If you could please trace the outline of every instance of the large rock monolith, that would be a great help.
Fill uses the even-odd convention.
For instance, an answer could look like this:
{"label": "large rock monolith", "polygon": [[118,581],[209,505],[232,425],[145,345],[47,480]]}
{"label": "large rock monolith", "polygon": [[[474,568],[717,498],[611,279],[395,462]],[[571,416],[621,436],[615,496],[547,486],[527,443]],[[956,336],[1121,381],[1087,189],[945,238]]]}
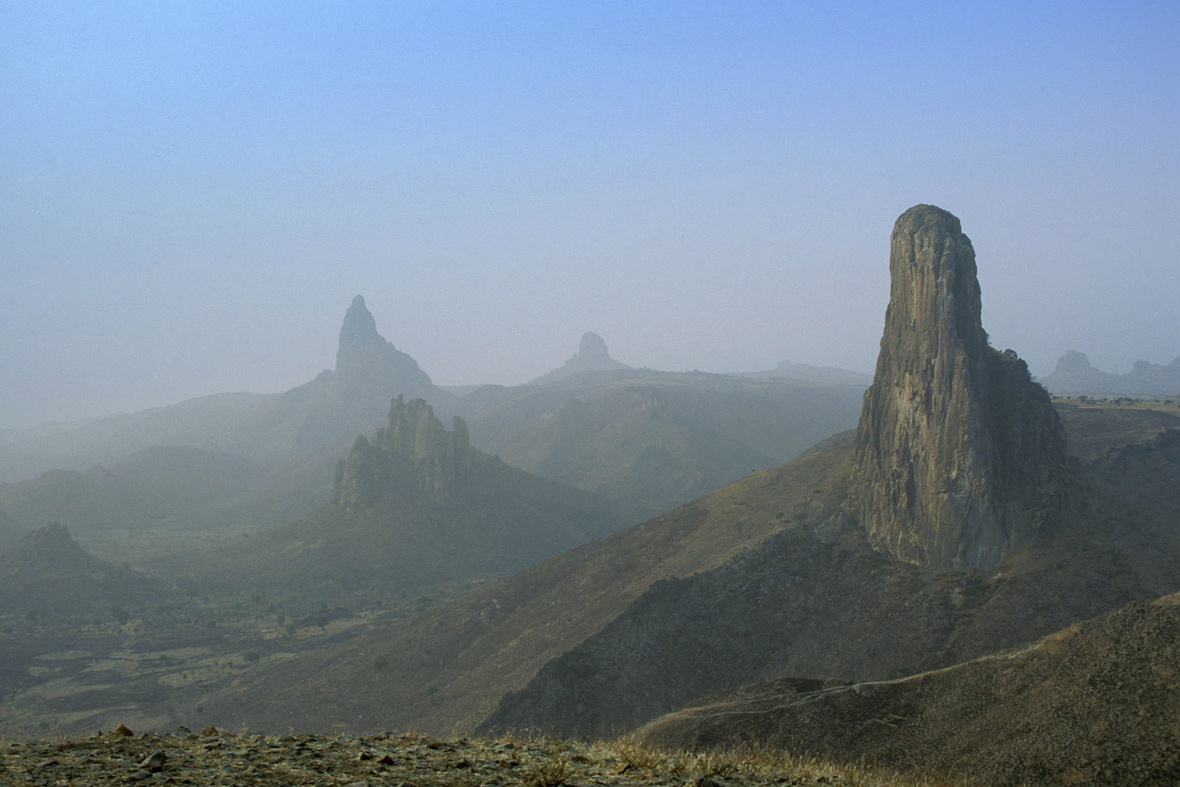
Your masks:
{"label": "large rock monolith", "polygon": [[1011,350],[1001,352],[991,347],[981,322],[981,302],[974,250],[957,217],[935,206],[917,205],[898,217],[891,238],[891,295],[873,384],[866,393],[856,437],[856,461],[849,505],[875,547],[904,561],[937,570],[985,569],[997,564],[1007,552],[1042,537],[1058,503],[1066,461],[1064,433],[1047,391],[1031,379],[1026,364]]}

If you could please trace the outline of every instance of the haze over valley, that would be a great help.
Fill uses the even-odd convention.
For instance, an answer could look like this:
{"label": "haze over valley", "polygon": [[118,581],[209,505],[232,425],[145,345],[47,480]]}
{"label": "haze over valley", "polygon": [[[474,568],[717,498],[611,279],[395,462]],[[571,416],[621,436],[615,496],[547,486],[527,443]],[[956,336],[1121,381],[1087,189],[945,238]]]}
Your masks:
{"label": "haze over valley", "polygon": [[[446,390],[381,336],[362,296],[355,296],[342,321],[335,369],[281,395],[219,397],[25,437],[4,446],[9,463],[110,461],[83,471],[55,469],[0,487],[0,592],[6,700],[0,722],[13,736],[103,728],[279,728],[371,734],[393,728],[495,736],[523,730],[585,740],[636,729],[643,746],[733,747],[750,736],[788,751],[854,760],[870,751],[884,763],[919,772],[976,759],[1017,782],[1034,772],[1065,773],[1082,753],[1100,769],[1171,774],[1175,756],[1145,724],[1167,727],[1175,701],[1174,595],[1164,599],[1126,654],[1150,679],[1152,697],[1074,690],[1082,705],[1151,703],[1096,744],[1063,721],[1038,722],[1053,748],[971,746],[943,723],[913,731],[932,741],[928,755],[916,756],[895,738],[852,734],[881,705],[844,702],[845,687],[929,675],[959,664],[962,681],[978,680],[997,650],[1022,647],[1093,617],[1092,630],[1124,626],[1120,606],[1167,597],[1180,582],[1180,399],[1052,400],[1015,351],[993,349],[982,326],[974,247],[954,215],[920,204],[899,217],[891,239],[892,292],[875,376],[868,387],[851,371],[783,362],[773,371],[734,376],[636,370],[614,359],[602,337],[588,332],[569,361],[525,386]],[[778,716],[832,696],[838,720],[784,738]],[[999,706],[1049,702],[1030,679],[994,696]],[[1109,659],[1102,634],[1069,640],[1081,659]],[[1030,654],[1027,669],[1078,675]],[[930,691],[959,691],[957,679],[928,677]]]}
{"label": "haze over valley", "polygon": [[555,787],[1180,784],[1180,207],[1173,177],[1180,164],[1180,11],[1172,4],[909,4],[884,8],[751,2],[724,5],[605,3],[274,5],[25,4],[0,10],[0,340],[0,784],[122,783]]}

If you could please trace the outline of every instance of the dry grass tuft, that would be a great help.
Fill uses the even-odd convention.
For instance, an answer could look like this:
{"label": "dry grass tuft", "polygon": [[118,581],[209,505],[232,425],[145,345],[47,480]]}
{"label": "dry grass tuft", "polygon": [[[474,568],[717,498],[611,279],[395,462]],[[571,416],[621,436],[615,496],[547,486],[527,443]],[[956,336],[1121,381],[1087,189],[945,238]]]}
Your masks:
{"label": "dry grass tuft", "polygon": [[790,779],[819,784],[831,783],[849,787],[939,787],[964,786],[970,782],[939,777],[902,774],[865,765],[851,765],[816,756],[800,756],[751,744],[731,750],[697,752],[661,750],[625,736],[600,745],[611,752],[629,768],[671,775],[698,783],[703,779],[749,779],[772,780]]}

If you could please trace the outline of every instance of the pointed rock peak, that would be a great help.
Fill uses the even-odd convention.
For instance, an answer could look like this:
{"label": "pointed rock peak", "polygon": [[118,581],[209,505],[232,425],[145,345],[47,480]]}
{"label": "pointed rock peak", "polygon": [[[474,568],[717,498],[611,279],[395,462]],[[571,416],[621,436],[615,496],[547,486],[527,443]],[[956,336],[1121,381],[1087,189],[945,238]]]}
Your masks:
{"label": "pointed rock peak", "polygon": [[1092,368],[1087,356],[1083,353],[1072,350],[1068,350],[1057,362],[1054,373],[1060,373],[1067,372],[1076,368],[1083,368],[1087,369]]}
{"label": "pointed rock peak", "polygon": [[337,380],[346,385],[379,384],[393,390],[381,390],[382,398],[397,393],[420,396],[433,394],[433,386],[428,375],[423,372],[412,357],[398,350],[378,333],[374,316],[368,311],[363,296],[357,295],[346,313],[340,335],[335,369]]}
{"label": "pointed rock peak", "polygon": [[904,561],[939,570],[991,567],[1010,550],[1039,539],[1056,502],[1066,465],[1064,432],[1046,391],[1031,379],[1026,365],[1012,349],[1001,352],[990,347],[981,323],[981,302],[973,246],[954,215],[934,206],[919,205],[905,212],[896,222],[891,238],[891,293],[874,381],[866,394],[856,439],[856,461],[849,505],[875,547]]}
{"label": "pointed rock peak", "polygon": [[377,331],[375,319],[366,307],[364,299],[361,295],[356,295],[345,315],[339,339],[337,359],[337,368],[339,372],[342,360],[346,364],[359,353],[363,353],[372,348],[388,344]]}

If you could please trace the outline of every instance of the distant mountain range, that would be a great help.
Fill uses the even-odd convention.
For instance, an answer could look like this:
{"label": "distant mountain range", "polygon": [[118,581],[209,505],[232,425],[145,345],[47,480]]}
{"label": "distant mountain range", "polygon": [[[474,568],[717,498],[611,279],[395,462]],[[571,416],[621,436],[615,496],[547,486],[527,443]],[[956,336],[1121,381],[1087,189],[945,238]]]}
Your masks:
{"label": "distant mountain range", "polygon": [[6,477],[28,479],[0,485],[1,547],[49,520],[60,520],[80,537],[111,526],[200,528],[215,524],[238,524],[251,528],[271,526],[298,516],[329,496],[334,464],[345,455],[359,433],[372,433],[385,422],[391,400],[400,394],[428,398],[443,414],[454,412],[454,397],[434,386],[414,360],[381,337],[362,297],[356,296],[344,317],[334,370],[326,370],[307,383],[280,394],[219,394],[186,401],[176,405],[99,419],[75,427],[49,426],[9,434],[0,447],[0,469]]}
{"label": "distant mountain range", "polygon": [[1086,395],[1102,397],[1164,397],[1180,395],[1180,355],[1166,366],[1154,364],[1142,360],[1136,361],[1131,372],[1122,375],[1104,372],[1092,367],[1085,353],[1070,350],[1059,359],[1054,372],[1040,381],[1052,393],[1060,395]]}
{"label": "distant mountain range", "polygon": [[443,413],[453,412],[453,396],[435,387],[413,359],[381,338],[362,298],[357,295],[344,317],[334,370],[326,370],[307,383],[280,394],[227,393],[197,398],[180,404],[94,420],[78,426],[46,426],[11,434],[0,445],[0,477],[25,480],[0,485],[0,548],[49,520],[60,520],[81,538],[116,525],[126,528],[174,527],[196,529],[212,525],[271,526],[298,516],[328,496],[334,464],[345,455],[358,433],[373,433],[385,420],[390,400],[400,394],[428,397]]}
{"label": "distant mountain range", "polygon": [[724,375],[619,369],[611,371],[585,371],[544,384],[474,392],[465,398],[483,397],[489,406],[468,418],[473,442],[510,463],[541,476],[602,494],[648,517],[712,491],[751,472],[782,464],[825,437],[853,426],[860,411],[864,388],[858,386]]}
{"label": "distant mountain range", "polygon": [[785,360],[769,371],[747,373],[742,376],[757,378],[779,378],[816,383],[856,386],[866,389],[872,382],[873,376],[839,368],[796,363]]}
{"label": "distant mountain range", "polygon": [[781,463],[821,438],[855,424],[863,386],[807,383],[771,375],[761,378],[636,370],[611,358],[602,337],[587,332],[576,354],[561,367],[522,387],[480,386],[460,397],[435,385],[413,359],[383,338],[360,295],[344,314],[334,369],[282,394],[217,394],[147,411],[99,419],[79,425],[55,425],[4,434],[0,440],[0,475],[14,480],[0,486],[0,548],[49,520],[66,521],[79,538],[111,526],[196,528],[239,523],[254,530],[296,518],[328,497],[334,464],[346,455],[358,434],[371,435],[385,422],[392,399],[426,400],[440,417],[463,414],[470,422],[472,443],[529,472],[614,499],[627,509],[632,522],[696,497],[753,470]]}

